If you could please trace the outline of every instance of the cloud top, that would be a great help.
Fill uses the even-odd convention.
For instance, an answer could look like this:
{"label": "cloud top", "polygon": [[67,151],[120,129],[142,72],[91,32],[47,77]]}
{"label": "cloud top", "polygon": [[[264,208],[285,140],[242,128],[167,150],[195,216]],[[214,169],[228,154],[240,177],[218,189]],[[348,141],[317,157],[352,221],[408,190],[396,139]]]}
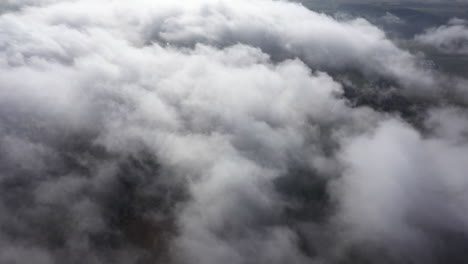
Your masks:
{"label": "cloud top", "polygon": [[0,7],[0,189],[0,262],[29,263],[179,263],[336,263],[358,261],[397,263],[407,261],[440,263],[464,258],[467,232],[465,182],[468,122],[466,114],[465,82],[422,67],[419,57],[397,47],[379,29],[363,19],[340,21],[290,2],[262,0],[219,1],[203,0],[169,2],[140,0],[130,2],[77,0],[4,2]]}

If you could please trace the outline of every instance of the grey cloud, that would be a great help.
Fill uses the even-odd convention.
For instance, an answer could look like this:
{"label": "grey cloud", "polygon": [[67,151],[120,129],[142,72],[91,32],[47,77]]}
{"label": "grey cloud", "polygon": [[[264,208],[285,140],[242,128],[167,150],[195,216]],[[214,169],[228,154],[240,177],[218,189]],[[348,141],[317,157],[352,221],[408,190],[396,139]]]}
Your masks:
{"label": "grey cloud", "polygon": [[399,17],[389,12],[388,11],[385,15],[380,18],[384,23],[391,24],[405,24],[406,22],[402,19]]}
{"label": "grey cloud", "polygon": [[459,19],[453,19],[446,25],[444,25],[437,28],[433,28],[429,29],[425,32],[415,37],[415,41],[425,45],[433,47],[439,51],[443,53],[456,55],[457,54],[465,55],[468,54],[468,29],[466,25],[466,21]]}
{"label": "grey cloud", "polygon": [[[342,210],[338,217],[345,225],[350,225],[351,236],[355,236],[364,243],[370,243],[378,248],[383,242],[395,245],[396,252],[391,252],[395,258],[399,254],[406,254],[409,260],[416,254],[425,255],[426,261],[433,262],[439,257],[457,260],[463,259],[463,246],[466,242],[466,220],[465,210],[467,199],[465,188],[467,183],[463,176],[466,169],[465,157],[468,149],[466,144],[467,120],[461,115],[465,110],[458,112],[454,109],[439,109],[432,112],[429,119],[438,136],[445,135],[443,138],[431,136],[424,138],[411,128],[398,121],[385,121],[370,135],[365,135],[349,143],[341,155],[347,167],[341,180],[334,186],[342,199],[341,204]],[[450,252],[450,256],[443,256],[444,251]],[[456,129],[445,131],[450,127]],[[433,254],[428,253],[429,247]],[[460,136],[465,139],[460,141]]]}

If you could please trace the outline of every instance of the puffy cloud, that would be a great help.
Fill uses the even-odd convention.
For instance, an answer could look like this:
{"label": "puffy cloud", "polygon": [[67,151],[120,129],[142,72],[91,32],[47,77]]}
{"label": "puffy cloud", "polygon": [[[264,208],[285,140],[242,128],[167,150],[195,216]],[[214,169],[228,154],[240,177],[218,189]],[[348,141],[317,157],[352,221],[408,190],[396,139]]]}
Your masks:
{"label": "puffy cloud", "polygon": [[[368,75],[382,75],[388,78],[393,78],[403,85],[410,86],[414,89],[418,87],[429,90],[435,83],[431,76],[430,72],[425,72],[415,65],[416,59],[410,54],[397,48],[393,43],[386,38],[384,32],[362,19],[357,19],[345,22],[339,22],[334,19],[323,14],[311,12],[299,5],[281,2],[273,4],[263,1],[241,2],[228,6],[222,3],[218,3],[198,9],[179,13],[161,23],[160,15],[156,15],[157,26],[150,24],[150,28],[157,30],[151,34],[150,40],[174,44],[181,46],[190,46],[200,42],[222,47],[238,43],[242,43],[261,48],[275,59],[293,58],[297,57],[315,69],[330,70],[357,70]],[[264,10],[260,15],[256,10]]]}
{"label": "puffy cloud", "polygon": [[[466,242],[467,223],[465,213],[468,200],[465,190],[467,183],[463,175],[467,168],[465,159],[468,148],[466,137],[467,128],[466,112],[454,109],[438,109],[431,112],[428,123],[434,128],[438,137],[430,136],[424,137],[412,128],[399,121],[393,120],[383,122],[376,130],[368,135],[364,135],[348,143],[341,154],[341,158],[346,166],[343,177],[334,185],[337,196],[341,198],[341,210],[337,217],[350,229],[350,236],[376,247],[391,248],[390,253],[392,259],[402,255],[411,260],[415,255],[426,258],[431,263],[437,256],[442,258],[463,259],[462,247]],[[434,254],[427,253],[429,248]],[[384,243],[391,243],[390,247]]]}
{"label": "puffy cloud", "polygon": [[459,54],[464,55],[468,54],[468,29],[466,26],[466,21],[459,19],[451,19],[447,25],[444,25],[437,28],[432,28],[421,34],[416,36],[415,39],[419,43],[436,48],[439,52],[450,54]]}
{"label": "puffy cloud", "polygon": [[[360,245],[361,240],[371,240],[396,256],[406,249],[396,244],[410,237],[421,250],[410,257],[421,261],[427,238],[437,237],[437,231],[466,231],[462,210],[455,210],[466,203],[447,194],[464,181],[460,173],[464,168],[462,155],[466,150],[464,109],[459,107],[435,108],[415,116],[424,120],[421,130],[427,130],[429,138],[391,113],[385,113],[374,104],[358,107],[347,98],[346,86],[353,86],[358,97],[368,92],[358,79],[386,80],[383,95],[395,93],[413,104],[411,94],[424,98],[426,92],[441,91],[435,73],[420,68],[417,57],[398,48],[378,29],[362,19],[340,22],[296,4],[280,1],[137,1],[130,2],[80,0],[76,1],[27,1],[0,16],[0,188],[0,243],[5,261],[21,263],[33,258],[40,263],[220,263],[285,263],[333,262],[348,256],[356,244],[364,257],[374,248]],[[427,188],[441,188],[443,199],[438,201]],[[448,219],[426,219],[434,213],[445,213]],[[404,220],[407,213],[416,221],[413,228]],[[422,237],[415,234],[417,228],[426,228]],[[431,162],[431,167],[420,167],[420,162]]]}

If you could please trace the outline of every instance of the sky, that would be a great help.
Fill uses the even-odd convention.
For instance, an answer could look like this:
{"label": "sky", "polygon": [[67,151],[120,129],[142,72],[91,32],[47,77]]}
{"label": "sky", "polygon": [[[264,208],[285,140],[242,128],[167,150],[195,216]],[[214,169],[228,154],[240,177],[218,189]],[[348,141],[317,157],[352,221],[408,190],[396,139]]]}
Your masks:
{"label": "sky", "polygon": [[[465,249],[468,242],[468,162],[468,80],[427,66],[425,54],[407,51],[389,39],[384,31],[363,18],[338,19],[287,1],[253,0],[114,1],[110,0],[25,0],[0,2],[0,263],[118,263],[233,264],[268,263],[459,263],[468,256]],[[467,55],[467,21],[454,18],[440,27],[426,29],[411,40],[453,56]]]}

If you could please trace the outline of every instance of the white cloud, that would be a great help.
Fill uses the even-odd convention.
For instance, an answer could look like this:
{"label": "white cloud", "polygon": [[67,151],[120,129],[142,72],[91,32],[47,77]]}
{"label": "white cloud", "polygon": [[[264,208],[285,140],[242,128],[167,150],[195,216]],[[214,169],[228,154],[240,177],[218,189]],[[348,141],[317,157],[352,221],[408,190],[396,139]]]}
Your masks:
{"label": "white cloud", "polygon": [[[443,138],[433,137],[424,138],[412,128],[399,121],[392,120],[383,122],[374,133],[356,138],[347,144],[341,157],[346,165],[344,176],[334,185],[337,196],[341,198],[341,212],[338,216],[339,221],[349,226],[350,233],[360,240],[378,247],[390,242],[397,251],[391,254],[407,254],[407,259],[416,254],[427,255],[428,248],[437,251],[437,232],[453,234],[461,233],[466,234],[468,225],[465,212],[468,201],[465,189],[468,183],[463,175],[467,168],[465,159],[468,148],[465,134],[463,142],[454,141],[462,134],[467,132],[467,121],[450,109],[437,109],[431,114],[430,123]],[[449,132],[444,129],[457,128]],[[447,119],[439,119],[446,114]]]}
{"label": "white cloud", "polygon": [[[428,122],[433,139],[423,139],[419,132],[391,114],[380,113],[369,107],[354,107],[344,98],[342,85],[331,77],[338,71],[355,71],[370,78],[392,79],[406,92],[421,95],[421,91],[436,91],[441,88],[433,73],[420,68],[416,57],[398,48],[378,29],[362,19],[340,22],[297,5],[281,1],[135,1],[129,2],[80,0],[66,1],[25,2],[22,10],[12,9],[0,16],[0,169],[0,189],[7,194],[0,198],[0,224],[8,229],[0,232],[0,242],[12,249],[7,259],[20,262],[22,252],[39,255],[43,262],[129,263],[174,261],[178,263],[307,263],[312,260],[331,261],[335,245],[313,257],[314,246],[302,245],[320,231],[300,232],[301,228],[313,224],[323,229],[322,236],[334,240],[334,223],[308,223],[285,212],[302,205],[282,192],[276,181],[280,178],[295,177],[296,170],[303,170],[308,182],[338,180],[340,192],[327,194],[344,206],[336,213],[327,200],[317,202],[345,219],[361,236],[383,240],[386,247],[395,250],[393,242],[409,228],[402,216],[423,203],[423,198],[411,203],[406,199],[426,197],[418,183],[427,180],[417,162],[432,162],[433,175],[427,186],[441,186],[445,192],[455,183],[465,183],[459,173],[465,167],[460,158],[447,160],[466,151],[465,144],[454,148],[449,142],[463,139],[462,127],[458,111],[433,110]],[[447,208],[439,203],[414,213],[417,218],[430,212],[447,212],[456,230],[465,230],[462,214],[452,209],[459,204],[446,196]],[[446,183],[439,175],[449,174]],[[424,223],[446,228],[445,224]]]}
{"label": "white cloud", "polygon": [[466,25],[466,21],[458,19],[452,19],[448,24],[435,28],[428,29],[427,31],[415,37],[416,41],[422,44],[434,47],[439,51],[443,53],[452,54],[459,54],[464,55],[468,54],[468,29]]}

